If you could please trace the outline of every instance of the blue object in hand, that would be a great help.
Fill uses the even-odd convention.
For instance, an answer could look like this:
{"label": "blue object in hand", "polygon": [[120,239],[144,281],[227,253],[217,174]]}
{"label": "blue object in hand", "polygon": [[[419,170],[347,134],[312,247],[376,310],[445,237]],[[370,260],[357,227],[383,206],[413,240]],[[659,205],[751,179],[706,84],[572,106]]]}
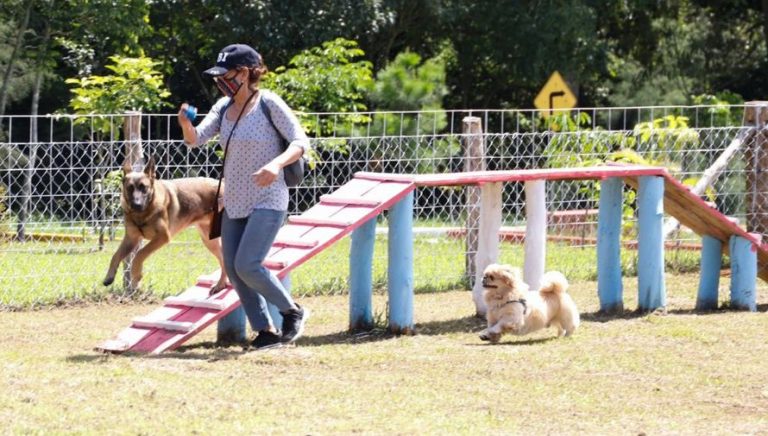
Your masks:
{"label": "blue object in hand", "polygon": [[187,118],[191,121],[195,121],[197,114],[197,108],[191,105],[188,105],[184,113]]}

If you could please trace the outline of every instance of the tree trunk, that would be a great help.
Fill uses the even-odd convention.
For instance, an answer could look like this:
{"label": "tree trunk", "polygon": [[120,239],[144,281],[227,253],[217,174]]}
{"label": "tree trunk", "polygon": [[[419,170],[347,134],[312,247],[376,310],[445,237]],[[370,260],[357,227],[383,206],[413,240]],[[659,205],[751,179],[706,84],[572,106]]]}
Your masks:
{"label": "tree trunk", "polygon": [[763,20],[763,31],[764,35],[765,43],[768,44],[768,0],[763,0],[761,1]]}
{"label": "tree trunk", "polygon": [[5,109],[7,102],[8,89],[12,71],[24,39],[24,35],[28,26],[30,15],[34,0],[29,0],[27,3],[23,18],[19,24],[18,28],[16,41],[3,77],[2,86],[0,89],[0,116],[5,114]]}
{"label": "tree trunk", "polygon": [[28,156],[27,168],[24,172],[24,181],[21,195],[22,199],[22,204],[19,211],[16,238],[20,241],[26,241],[26,225],[30,212],[30,208],[32,192],[32,179],[36,166],[36,157],[39,146],[38,141],[38,116],[40,95],[45,73],[44,69],[48,50],[48,45],[50,38],[50,25],[46,25],[45,32],[40,45],[40,50],[35,75],[30,112],[30,133],[29,138],[30,148]]}

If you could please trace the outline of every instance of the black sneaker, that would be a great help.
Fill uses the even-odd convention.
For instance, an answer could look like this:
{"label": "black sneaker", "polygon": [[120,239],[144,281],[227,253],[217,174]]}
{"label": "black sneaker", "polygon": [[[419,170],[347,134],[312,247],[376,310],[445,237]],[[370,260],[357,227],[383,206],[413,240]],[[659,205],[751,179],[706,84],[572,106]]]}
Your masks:
{"label": "black sneaker", "polygon": [[290,343],[295,341],[302,335],[306,321],[309,315],[309,311],[296,304],[297,309],[293,309],[283,313],[282,334],[281,341],[284,343]]}
{"label": "black sneaker", "polygon": [[267,349],[277,347],[282,345],[281,336],[277,334],[270,331],[260,331],[255,339],[251,342],[251,346],[257,349]]}

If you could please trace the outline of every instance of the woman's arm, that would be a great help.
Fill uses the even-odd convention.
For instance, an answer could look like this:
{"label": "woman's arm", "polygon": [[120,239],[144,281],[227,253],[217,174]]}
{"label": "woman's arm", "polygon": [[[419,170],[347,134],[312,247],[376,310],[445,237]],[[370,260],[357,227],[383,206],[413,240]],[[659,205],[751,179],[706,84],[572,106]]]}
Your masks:
{"label": "woman's arm", "polygon": [[182,127],[184,142],[188,147],[193,148],[205,143],[220,132],[221,122],[223,115],[222,110],[227,106],[229,99],[225,97],[218,100],[211,108],[203,120],[195,127],[189,119],[185,116],[184,112],[188,106],[186,103],[182,104],[177,115],[179,124]]}

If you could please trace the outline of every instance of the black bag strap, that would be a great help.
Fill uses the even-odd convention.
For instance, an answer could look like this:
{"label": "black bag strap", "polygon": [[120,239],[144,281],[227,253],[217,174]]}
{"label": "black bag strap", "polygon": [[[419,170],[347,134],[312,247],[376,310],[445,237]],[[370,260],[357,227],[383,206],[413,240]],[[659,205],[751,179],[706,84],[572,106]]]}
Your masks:
{"label": "black bag strap", "polygon": [[[224,173],[226,158],[229,148],[229,144],[235,130],[245,110],[250,102],[259,92],[254,91],[243,106],[229,134],[224,147],[224,155],[222,161],[220,174],[216,196],[216,203],[213,207],[214,212],[218,210],[218,200],[223,177]],[[230,101],[225,105],[224,109],[220,112],[219,122],[220,130],[223,117],[225,117],[228,109],[233,103],[233,98],[230,98]]]}
{"label": "black bag strap", "polygon": [[259,106],[261,106],[263,111],[265,114],[270,124],[273,128],[278,134],[281,138],[284,146],[284,150],[288,148],[289,142],[283,135],[281,131],[277,128],[273,120],[271,115],[271,111],[267,103],[266,103],[262,97],[259,102]]}

